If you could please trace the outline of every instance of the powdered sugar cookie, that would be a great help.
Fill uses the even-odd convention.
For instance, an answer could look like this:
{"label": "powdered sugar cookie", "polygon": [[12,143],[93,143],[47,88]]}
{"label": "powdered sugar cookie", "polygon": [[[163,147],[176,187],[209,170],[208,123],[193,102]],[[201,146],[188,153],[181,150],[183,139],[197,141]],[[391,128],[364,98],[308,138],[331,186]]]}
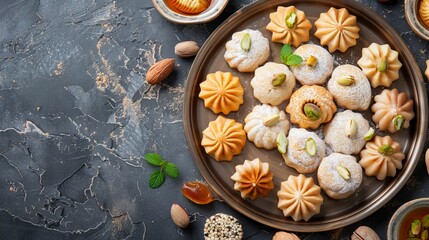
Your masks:
{"label": "powdered sugar cookie", "polygon": [[362,169],[358,163],[356,162],[356,158],[352,156],[336,153],[334,153],[324,158],[321,163],[318,170],[317,175],[320,186],[327,194],[329,196],[334,199],[343,199],[348,197],[355,192],[360,185],[362,181]]}
{"label": "powdered sugar cookie", "polygon": [[323,85],[331,74],[333,70],[334,60],[331,54],[326,50],[323,47],[312,44],[307,44],[301,46],[295,50],[294,54],[301,56],[303,58],[303,62],[299,65],[292,66],[290,67],[296,78],[302,85]]}
{"label": "powdered sugar cookie", "polygon": [[231,68],[237,68],[238,71],[243,72],[253,72],[257,67],[266,62],[270,54],[269,41],[257,30],[246,29],[239,32],[234,33],[231,40],[226,43],[226,51],[224,55],[225,59]]}
{"label": "powdered sugar cookie", "polygon": [[269,104],[274,106],[279,105],[285,100],[290,98],[292,91],[296,84],[295,78],[293,74],[286,65],[270,62],[268,62],[263,66],[256,69],[254,78],[251,81],[251,85],[253,88],[254,96],[261,102],[265,104]]}

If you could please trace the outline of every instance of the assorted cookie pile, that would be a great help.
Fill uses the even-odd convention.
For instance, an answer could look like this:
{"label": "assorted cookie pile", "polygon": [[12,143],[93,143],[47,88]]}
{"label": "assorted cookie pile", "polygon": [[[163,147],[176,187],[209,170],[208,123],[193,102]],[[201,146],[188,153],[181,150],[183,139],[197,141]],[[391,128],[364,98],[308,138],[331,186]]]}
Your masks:
{"label": "assorted cookie pile", "polygon": [[[204,100],[204,105],[216,114],[223,113],[204,130],[201,144],[209,155],[217,161],[230,161],[241,152],[248,139],[257,147],[269,150],[276,149],[280,152],[287,166],[296,170],[297,174],[290,176],[278,186],[278,207],[286,217],[292,217],[294,221],[307,220],[319,213],[323,202],[322,189],[331,199],[342,199],[350,197],[360,186],[364,175],[382,180],[396,175],[396,171],[402,168],[402,161],[405,157],[400,145],[389,135],[407,128],[414,117],[413,102],[405,92],[389,88],[393,82],[399,79],[399,71],[402,65],[398,59],[398,53],[387,44],[372,43],[362,50],[362,55],[356,66],[347,64],[334,67],[334,51],[344,52],[356,45],[360,30],[356,18],[345,9],[330,8],[328,12],[322,13],[314,24],[316,28],[315,36],[320,39],[321,46],[302,43],[309,42],[312,25],[303,12],[293,6],[285,7],[279,6],[276,11],[270,14],[270,22],[265,28],[272,33],[272,42],[283,44],[280,62],[267,62],[271,54],[269,41],[260,31],[248,29],[233,34],[231,40],[227,42],[224,57],[230,68],[242,72],[253,72],[255,76],[250,81],[254,97],[262,104],[254,106],[244,119],[244,125],[225,116],[237,110],[243,102],[244,91],[239,78],[231,72],[211,72],[200,85],[200,98]],[[235,181],[234,189],[240,192],[243,199],[253,200],[266,196],[275,188],[269,164],[260,159],[248,160],[235,167],[236,171],[230,178]],[[374,96],[374,102],[371,107],[372,88],[385,87],[379,95]],[[369,108],[372,112],[372,124],[361,114]],[[304,175],[317,172],[317,180]],[[371,124],[377,126],[377,132],[385,137],[377,136]],[[285,100],[287,104],[285,109],[278,108]]]}

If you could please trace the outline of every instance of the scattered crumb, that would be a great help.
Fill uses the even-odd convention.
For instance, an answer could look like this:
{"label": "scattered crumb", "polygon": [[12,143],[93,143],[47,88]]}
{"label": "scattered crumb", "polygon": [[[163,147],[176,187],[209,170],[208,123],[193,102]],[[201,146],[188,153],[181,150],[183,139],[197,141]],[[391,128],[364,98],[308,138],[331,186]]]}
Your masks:
{"label": "scattered crumb", "polygon": [[102,22],[102,27],[106,29],[107,32],[111,32],[113,29],[113,25],[108,22],[104,22],[103,24]]}
{"label": "scattered crumb", "polygon": [[95,80],[96,80],[96,82],[97,88],[103,90],[108,86],[109,82],[108,76],[102,73],[98,73],[98,74]]}
{"label": "scattered crumb", "polygon": [[57,64],[56,68],[53,73],[56,77],[57,76],[63,73],[64,73],[64,69],[63,62],[61,62]]}

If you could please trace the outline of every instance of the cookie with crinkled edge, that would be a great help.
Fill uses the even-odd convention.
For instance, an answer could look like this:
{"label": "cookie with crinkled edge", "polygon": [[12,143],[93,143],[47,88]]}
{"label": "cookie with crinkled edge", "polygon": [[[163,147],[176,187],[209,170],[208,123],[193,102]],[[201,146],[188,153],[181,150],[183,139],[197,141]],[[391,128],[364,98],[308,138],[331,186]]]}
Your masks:
{"label": "cookie with crinkled edge", "polygon": [[245,124],[244,129],[247,134],[247,138],[255,144],[259,148],[264,148],[268,150],[275,148],[277,144],[276,140],[280,132],[288,133],[290,126],[290,124],[284,111],[281,110],[277,107],[266,104],[255,106],[249,114],[245,118]]}
{"label": "cookie with crinkled edge", "polygon": [[[337,110],[332,94],[325,88],[321,86],[315,85],[310,86],[306,85],[300,88],[294,92],[291,96],[289,103],[286,108],[286,112],[290,114],[290,121],[295,124],[298,124],[300,128],[306,128],[317,129],[321,124],[329,122],[332,118],[334,114]],[[306,104],[312,104],[316,106],[320,111],[312,118],[305,113],[305,108]]]}

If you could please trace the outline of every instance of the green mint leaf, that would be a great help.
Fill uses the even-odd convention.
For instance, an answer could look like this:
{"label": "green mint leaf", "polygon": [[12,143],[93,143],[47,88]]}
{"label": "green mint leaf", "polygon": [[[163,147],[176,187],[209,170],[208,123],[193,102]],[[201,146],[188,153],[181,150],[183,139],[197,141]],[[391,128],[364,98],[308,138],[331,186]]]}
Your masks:
{"label": "green mint leaf", "polygon": [[160,187],[163,183],[165,179],[165,177],[164,173],[160,170],[156,170],[152,172],[150,177],[149,180],[149,185],[152,189]]}
{"label": "green mint leaf", "polygon": [[144,155],[145,160],[150,164],[156,166],[161,166],[163,161],[165,160],[158,154],[154,153],[149,153]]}
{"label": "green mint leaf", "polygon": [[303,60],[299,55],[293,54],[287,57],[286,65],[290,65],[288,66],[294,65],[298,65],[302,63],[303,61]]}
{"label": "green mint leaf", "polygon": [[281,50],[280,56],[280,60],[285,64],[286,64],[288,57],[292,54],[292,50],[291,45],[287,44],[284,44]]}
{"label": "green mint leaf", "polygon": [[166,174],[169,176],[173,178],[177,178],[179,175],[179,171],[176,165],[172,163],[168,163],[166,164],[164,169]]}

